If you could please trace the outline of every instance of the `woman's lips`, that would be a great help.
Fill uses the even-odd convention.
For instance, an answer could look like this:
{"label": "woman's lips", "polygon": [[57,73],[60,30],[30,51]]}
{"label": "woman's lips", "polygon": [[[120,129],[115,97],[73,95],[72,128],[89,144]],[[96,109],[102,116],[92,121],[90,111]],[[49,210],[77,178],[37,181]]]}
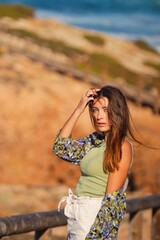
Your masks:
{"label": "woman's lips", "polygon": [[98,126],[105,126],[107,124],[105,123],[97,123]]}

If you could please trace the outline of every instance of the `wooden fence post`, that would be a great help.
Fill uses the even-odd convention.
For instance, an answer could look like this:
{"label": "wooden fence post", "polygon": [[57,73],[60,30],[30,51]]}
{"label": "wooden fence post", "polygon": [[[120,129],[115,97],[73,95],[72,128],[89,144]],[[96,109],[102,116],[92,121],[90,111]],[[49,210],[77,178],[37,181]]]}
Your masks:
{"label": "wooden fence post", "polygon": [[130,223],[129,229],[130,235],[130,240],[142,240],[142,221],[143,223],[142,218],[142,213],[140,210],[139,212],[135,212],[130,214],[130,219],[129,217]]}
{"label": "wooden fence post", "polygon": [[151,89],[150,93],[153,99],[153,111],[155,114],[159,114],[160,108],[160,102],[159,98],[160,98],[159,94],[158,89],[154,87],[154,88]]}
{"label": "wooden fence post", "polygon": [[46,231],[46,229],[43,230],[35,231],[35,235],[34,240],[39,240],[41,237]]}
{"label": "wooden fence post", "polygon": [[160,240],[160,209],[158,208],[153,208],[152,215],[152,240]]}

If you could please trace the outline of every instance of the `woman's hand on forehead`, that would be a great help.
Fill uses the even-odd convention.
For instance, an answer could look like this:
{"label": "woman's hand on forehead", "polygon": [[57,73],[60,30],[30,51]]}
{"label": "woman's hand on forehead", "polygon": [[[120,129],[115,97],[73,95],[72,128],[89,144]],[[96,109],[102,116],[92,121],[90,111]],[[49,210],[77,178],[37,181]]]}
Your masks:
{"label": "woman's hand on forehead", "polygon": [[89,97],[91,96],[95,96],[98,94],[96,93],[100,91],[100,89],[98,88],[93,88],[89,89],[86,93],[85,96]]}

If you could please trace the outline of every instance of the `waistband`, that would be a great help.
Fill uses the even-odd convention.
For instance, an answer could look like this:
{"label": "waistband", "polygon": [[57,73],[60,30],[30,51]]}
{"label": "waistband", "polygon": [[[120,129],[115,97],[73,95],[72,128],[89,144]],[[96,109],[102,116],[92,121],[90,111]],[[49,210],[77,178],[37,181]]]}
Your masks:
{"label": "waistband", "polygon": [[60,207],[63,202],[69,203],[71,204],[76,202],[77,203],[81,204],[86,203],[86,200],[97,201],[102,201],[103,197],[96,197],[82,196],[78,196],[74,195],[71,189],[69,187],[68,191],[68,195],[61,198],[60,202],[58,204],[58,211],[60,211]]}

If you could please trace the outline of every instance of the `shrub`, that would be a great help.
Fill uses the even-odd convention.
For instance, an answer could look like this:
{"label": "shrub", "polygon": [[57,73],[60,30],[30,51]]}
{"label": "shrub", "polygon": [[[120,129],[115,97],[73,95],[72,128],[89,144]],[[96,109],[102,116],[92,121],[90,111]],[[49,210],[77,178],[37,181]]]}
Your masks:
{"label": "shrub", "polygon": [[22,38],[30,38],[32,41],[41,46],[45,46],[49,48],[53,51],[62,53],[69,57],[74,57],[78,55],[84,55],[85,53],[86,52],[82,50],[68,45],[61,41],[60,41],[53,39],[45,39],[41,37],[34,33],[27,30],[21,29],[9,29],[5,31],[11,34],[15,35]]}
{"label": "shrub", "polygon": [[0,18],[5,17],[5,16],[10,17],[14,19],[25,18],[33,17],[34,15],[34,9],[28,6],[19,4],[12,5],[4,4],[0,4]]}
{"label": "shrub", "polygon": [[85,34],[84,37],[89,41],[94,44],[99,46],[103,46],[105,44],[105,40],[102,36],[94,35]]}
{"label": "shrub", "polygon": [[108,55],[102,53],[96,52],[94,52],[94,53],[90,55],[86,63],[82,62],[77,65],[77,67],[83,70],[89,71],[94,73],[102,77],[109,77],[113,79],[120,77],[124,78],[127,82],[131,84],[136,85],[138,81],[138,75],[130,70],[129,70],[126,68],[119,62],[115,59]]}
{"label": "shrub", "polygon": [[145,65],[146,65],[153,68],[160,73],[160,63],[155,63],[147,61],[146,63],[145,61]]}
{"label": "shrub", "polygon": [[144,50],[152,52],[158,54],[158,51],[151,46],[146,42],[144,40],[138,39],[140,40],[135,40],[134,43],[140,48]]}

